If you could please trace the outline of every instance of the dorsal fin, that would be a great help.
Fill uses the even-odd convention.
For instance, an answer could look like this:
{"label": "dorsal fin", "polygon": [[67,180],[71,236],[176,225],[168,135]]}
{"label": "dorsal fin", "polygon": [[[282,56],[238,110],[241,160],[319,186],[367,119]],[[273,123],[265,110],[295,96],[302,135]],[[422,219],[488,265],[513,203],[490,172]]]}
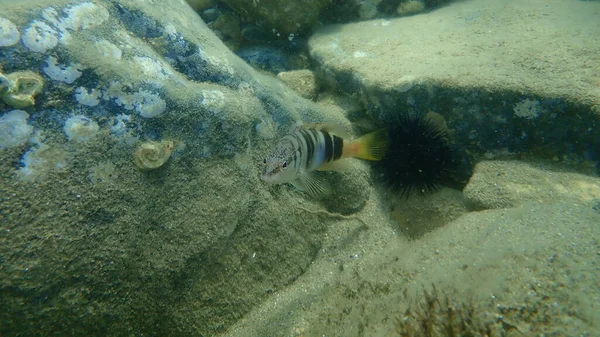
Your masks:
{"label": "dorsal fin", "polygon": [[350,137],[346,129],[341,125],[333,122],[331,123],[306,123],[301,126],[301,128],[306,129],[313,129],[330,133],[336,135],[341,138],[345,139],[349,139]]}

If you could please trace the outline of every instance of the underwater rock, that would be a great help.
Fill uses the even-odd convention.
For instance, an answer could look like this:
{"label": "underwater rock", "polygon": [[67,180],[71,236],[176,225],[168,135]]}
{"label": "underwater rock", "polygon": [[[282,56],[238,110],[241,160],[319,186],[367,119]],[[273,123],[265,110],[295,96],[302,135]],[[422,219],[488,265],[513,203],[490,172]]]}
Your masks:
{"label": "underwater rock", "polygon": [[378,11],[377,7],[381,1],[382,0],[368,0],[364,1],[360,1],[359,6],[358,14],[359,14],[360,19],[365,20],[371,19],[375,17],[379,14]]}
{"label": "underwater rock", "polygon": [[261,120],[256,123],[255,128],[256,131],[258,136],[263,139],[270,140],[270,139],[274,139],[276,134],[275,131],[272,121],[268,119],[264,120]]}
{"label": "underwater rock", "polygon": [[44,82],[41,76],[31,71],[19,71],[6,75],[0,74],[0,98],[7,104],[16,108],[23,108],[31,106],[35,104],[35,96],[42,91]]}
{"label": "underwater rock", "polygon": [[209,8],[205,10],[203,10],[200,14],[204,21],[208,24],[218,19],[218,18],[221,14],[220,10],[216,8]]}
{"label": "underwater rock", "polygon": [[600,178],[588,176],[577,173],[561,172],[551,164],[528,163],[519,161],[484,161],[477,164],[473,175],[464,189],[464,194],[468,208],[472,210],[495,209],[501,208],[518,207],[528,202],[549,203],[570,199],[585,202],[600,198]]}
{"label": "underwater rock", "polygon": [[[576,2],[569,5],[556,1],[546,5],[556,9],[546,15],[540,15],[539,8],[520,1],[509,7],[483,0],[454,1],[445,6],[413,16],[322,27],[310,37],[308,44],[312,58],[318,66],[318,77],[333,89],[360,95],[371,117],[382,124],[388,124],[396,114],[415,112],[423,114],[431,110],[443,115],[451,128],[456,130],[455,141],[471,155],[481,155],[492,149],[509,149],[514,153],[537,151],[546,158],[576,157],[579,161],[600,161],[600,118],[596,111],[600,104],[597,71],[589,71],[590,64],[598,64],[588,51],[600,48],[600,40],[591,37],[598,32],[596,12],[600,11],[600,2]],[[424,2],[429,7],[436,4],[431,1],[407,1],[399,6]],[[562,45],[566,54],[558,55],[553,45]],[[580,17],[581,25],[570,25],[574,16]],[[533,22],[533,26],[526,32],[514,34]],[[457,21],[447,22],[447,17],[461,17]],[[564,125],[568,125],[571,131],[567,137]],[[527,16],[536,17],[534,21],[528,20]]]}
{"label": "underwater rock", "polygon": [[235,53],[254,67],[268,71],[274,74],[277,74],[281,72],[291,70],[291,63],[287,54],[281,49],[272,47],[254,46],[240,49]]}
{"label": "underwater rock", "polygon": [[425,9],[425,5],[422,1],[414,0],[410,0],[408,1],[402,2],[398,7],[396,11],[398,15],[403,16],[412,15],[417,14],[424,11]]}
{"label": "underwater rock", "polygon": [[214,1],[212,0],[186,0],[189,5],[195,10],[197,11],[201,11],[214,5]]}
{"label": "underwater rock", "polygon": [[[0,63],[5,74],[37,72],[45,86],[25,112],[2,112],[0,118],[2,211],[0,289],[13,289],[0,295],[0,335],[9,330],[31,335],[55,334],[60,335],[119,335],[124,334],[176,336],[211,335],[222,331],[271,294],[299,278],[316,258],[330,225],[340,219],[289,211],[304,197],[288,188],[270,188],[259,179],[260,160],[296,121],[316,123],[334,119],[349,123],[341,111],[334,112],[300,96],[273,76],[258,72],[228,49],[188,5],[178,0],[163,1],[159,6],[147,1],[49,1],[42,2],[5,2],[1,16],[9,18],[21,35],[19,42],[0,47]],[[132,156],[141,140],[177,139],[178,148],[170,155],[170,164],[148,174],[136,174],[134,170],[152,168],[166,158],[171,146],[159,148],[152,164],[145,163],[147,151],[142,147],[134,165]],[[347,185],[342,191],[361,198],[349,200],[342,207],[358,211],[373,194],[366,193],[368,170],[348,172],[359,183]],[[2,37],[12,36],[12,26],[2,23]],[[328,204],[315,199],[315,209],[323,210]],[[278,65],[290,62],[284,53]],[[3,80],[3,94],[8,92],[8,81]],[[307,216],[317,220],[305,227]]]}
{"label": "underwater rock", "polygon": [[277,75],[277,77],[297,92],[304,98],[314,100],[318,93],[319,88],[315,74],[311,71],[307,69],[293,71],[281,72]]}
{"label": "underwater rock", "polygon": [[253,24],[247,23],[241,30],[241,38],[250,44],[255,45],[273,43],[272,31],[269,31],[263,27]]}
{"label": "underwater rock", "polygon": [[228,13],[221,13],[209,26],[215,31],[221,40],[233,50],[237,49],[237,47],[240,43],[241,33],[241,29],[239,20],[233,15]]}
{"label": "underwater rock", "polygon": [[137,148],[134,154],[134,162],[139,169],[145,171],[155,170],[165,164],[173,152],[174,148],[174,141],[164,141],[156,142],[152,141],[143,143]]}
{"label": "underwater rock", "polygon": [[[178,0],[154,1],[49,1],[4,1],[1,11],[22,35],[15,44],[13,28],[2,30],[11,42],[0,48],[0,61],[6,73],[32,71],[44,78],[44,91],[25,112],[2,112],[0,139],[11,147],[2,148],[0,164],[1,223],[0,238],[0,335],[185,336],[236,334],[230,327],[261,303],[271,302],[275,312],[290,318],[289,309],[319,305],[328,291],[344,290],[344,296],[356,298],[362,290],[386,295],[397,288],[381,283],[364,283],[352,288],[338,288],[336,279],[363,281],[346,275],[375,262],[384,269],[405,260],[410,263],[388,273],[399,285],[411,283],[404,269],[434,277],[459,271],[454,262],[429,259],[431,247],[407,246],[389,217],[389,205],[372,185],[367,164],[362,163],[346,172],[327,173],[335,191],[330,200],[314,200],[286,186],[266,186],[259,178],[260,161],[295,121],[322,123],[335,120],[349,127],[347,115],[360,116],[364,109],[333,110],[303,98],[272,76],[258,72],[230,51],[188,5]],[[423,104],[413,90],[423,90],[421,75],[411,79],[409,68],[379,101],[363,88],[380,88],[373,86],[358,87],[352,94],[378,116],[381,106],[398,100],[411,108]],[[150,174],[139,174],[131,157],[141,140],[177,139],[187,146],[175,150],[166,165]],[[262,315],[253,333],[237,333],[242,336],[289,336],[293,324],[264,324],[287,321]],[[320,322],[335,325],[349,307],[332,300]],[[454,253],[473,232],[465,231],[450,241],[443,236],[434,248]],[[367,77],[362,73],[330,71],[344,88]],[[420,63],[393,52],[393,59],[376,59],[380,63],[394,62],[394,68],[419,67]],[[411,247],[395,261],[378,252],[390,239],[396,248]],[[299,19],[308,12],[315,13],[314,2],[287,1]],[[302,301],[278,302],[280,296],[297,284]],[[349,55],[367,64],[376,55],[352,49]],[[470,266],[480,265],[478,251],[461,250]],[[462,118],[491,118],[487,111],[464,110]],[[538,100],[534,95],[527,97],[507,97],[506,109],[512,111],[514,103],[526,98]],[[466,96],[462,93],[436,101],[445,106]],[[553,121],[544,112],[536,119],[518,119],[522,123]],[[465,134],[459,119],[447,119],[449,127]],[[269,0],[236,2],[265,9]],[[263,24],[272,35],[290,43],[287,35]],[[286,14],[281,18],[299,30],[297,19]],[[499,231],[488,244],[504,241],[506,233]],[[539,98],[542,112],[555,102]],[[349,320],[354,329],[374,327]],[[353,318],[377,312],[369,307]],[[528,265],[501,269],[527,271]],[[498,268],[490,268],[490,279],[496,279]],[[520,255],[506,261],[518,261],[523,249],[511,248]],[[495,125],[484,120],[479,131]],[[532,288],[520,283],[516,289],[528,291]],[[360,335],[338,331],[327,335]],[[426,48],[427,44],[411,44],[416,49]],[[368,43],[382,38],[370,34]],[[328,41],[329,48],[336,48],[336,41]],[[261,333],[270,328],[279,329],[273,333]],[[281,14],[275,6],[270,16]],[[297,207],[306,202],[308,212]],[[506,138],[519,138],[509,131]],[[479,242],[468,247],[486,247]],[[400,35],[408,41],[412,34]],[[376,299],[365,305],[382,303]]]}
{"label": "underwater rock", "polygon": [[328,211],[334,213],[338,213],[344,215],[349,215],[359,213],[364,207],[370,196],[371,190],[368,179],[368,165],[364,163],[354,160],[349,166],[341,172],[333,172],[329,174],[327,182],[333,186],[332,193],[324,198],[322,202],[325,204]]}
{"label": "underwater rock", "polygon": [[246,21],[259,24],[273,30],[275,34],[286,37],[290,34],[294,34],[311,29],[316,24],[320,14],[331,1],[329,0],[306,0],[302,1],[292,0],[263,0],[259,1],[251,0],[223,0],[223,2],[233,9],[240,17],[246,18]]}

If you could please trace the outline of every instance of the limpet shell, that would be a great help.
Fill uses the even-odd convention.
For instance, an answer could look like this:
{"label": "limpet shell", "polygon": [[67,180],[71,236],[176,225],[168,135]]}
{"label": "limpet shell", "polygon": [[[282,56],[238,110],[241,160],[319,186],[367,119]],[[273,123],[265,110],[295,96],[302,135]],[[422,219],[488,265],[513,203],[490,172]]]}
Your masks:
{"label": "limpet shell", "polygon": [[172,154],[174,147],[174,141],[150,141],[141,144],[136,150],[134,154],[134,162],[138,168],[144,171],[154,170],[165,164]]}

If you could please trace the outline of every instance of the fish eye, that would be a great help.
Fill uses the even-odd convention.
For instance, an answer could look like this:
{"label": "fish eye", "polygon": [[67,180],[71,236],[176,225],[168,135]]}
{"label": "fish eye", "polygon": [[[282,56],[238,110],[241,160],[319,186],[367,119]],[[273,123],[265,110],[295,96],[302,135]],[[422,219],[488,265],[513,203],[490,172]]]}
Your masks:
{"label": "fish eye", "polygon": [[282,165],[283,168],[286,168],[288,165],[287,161],[284,161]]}
{"label": "fish eye", "polygon": [[266,164],[267,163],[266,159],[267,158],[263,159],[263,163]]}

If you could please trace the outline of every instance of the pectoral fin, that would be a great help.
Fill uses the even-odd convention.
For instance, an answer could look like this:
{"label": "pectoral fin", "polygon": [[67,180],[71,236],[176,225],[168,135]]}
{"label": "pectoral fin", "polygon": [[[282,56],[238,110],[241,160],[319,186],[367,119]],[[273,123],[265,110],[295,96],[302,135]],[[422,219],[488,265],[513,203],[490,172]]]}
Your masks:
{"label": "pectoral fin", "polygon": [[322,196],[330,194],[331,191],[329,186],[322,175],[314,172],[310,172],[306,170],[302,170],[298,176],[298,178],[290,183],[297,188],[307,193],[312,196]]}

